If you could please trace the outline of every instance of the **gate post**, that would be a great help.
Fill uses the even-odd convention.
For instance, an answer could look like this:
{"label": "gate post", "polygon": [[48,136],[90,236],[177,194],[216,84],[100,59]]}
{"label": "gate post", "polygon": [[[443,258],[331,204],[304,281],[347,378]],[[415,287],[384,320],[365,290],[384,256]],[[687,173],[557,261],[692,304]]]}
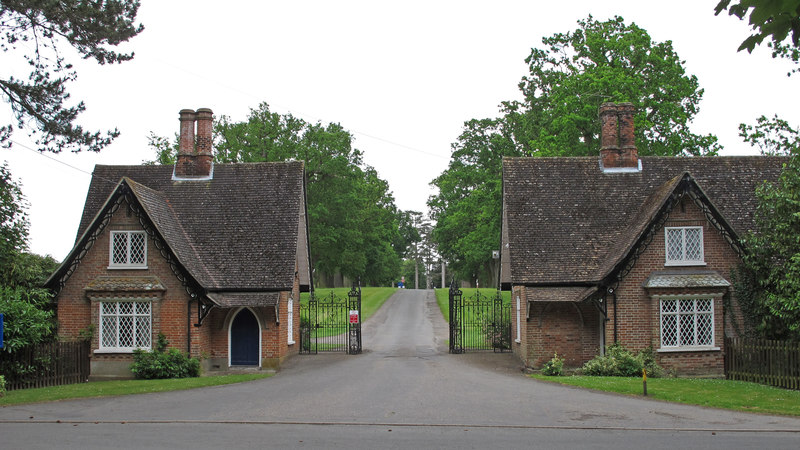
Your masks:
{"label": "gate post", "polygon": [[360,278],[355,282],[353,282],[351,290],[348,294],[348,305],[350,310],[358,311],[358,319],[357,323],[349,323],[348,349],[348,354],[358,354],[362,351],[361,328],[362,317],[361,304],[361,295]]}
{"label": "gate post", "polygon": [[461,329],[462,316],[463,312],[462,294],[461,290],[456,288],[455,283],[455,279],[451,283],[449,291],[449,349],[450,353],[463,353],[463,345]]}

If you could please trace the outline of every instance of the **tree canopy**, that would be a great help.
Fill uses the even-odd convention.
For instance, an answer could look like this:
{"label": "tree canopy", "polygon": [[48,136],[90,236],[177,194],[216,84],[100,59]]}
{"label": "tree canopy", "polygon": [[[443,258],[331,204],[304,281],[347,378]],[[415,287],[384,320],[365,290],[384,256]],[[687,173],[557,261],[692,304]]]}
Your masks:
{"label": "tree canopy", "polygon": [[[735,16],[742,20],[749,15],[749,22],[753,33],[740,44],[738,51],[745,50],[752,52],[757,45],[761,45],[766,38],[767,44],[772,50],[772,57],[787,59],[796,65],[800,64],[800,1],[796,0],[777,1],[773,0],[741,0],[734,3],[730,0],[722,0],[715,6],[715,14],[718,15],[726,9],[730,15]],[[800,69],[796,67],[789,72],[790,76]]]}
{"label": "tree canopy", "polygon": [[[77,72],[64,56],[66,47],[71,47],[84,59],[93,59],[100,64],[124,62],[133,58],[133,53],[120,53],[112,49],[143,31],[143,26],[135,23],[139,5],[139,0],[111,0],[101,1],[67,0],[56,1],[40,0],[3,0],[0,4],[0,47],[4,53],[21,56],[18,64],[4,64],[0,72],[0,92],[12,111],[16,124],[0,125],[0,145],[10,147],[14,128],[27,130],[41,151],[59,152],[65,150],[77,152],[82,150],[99,151],[110,143],[119,133],[116,129],[104,133],[88,131],[76,123],[79,114],[85,110],[84,102],[71,103],[67,85],[77,77]],[[29,71],[27,75],[18,75],[16,68]]]}
{"label": "tree canopy", "polygon": [[51,297],[49,292],[41,287],[48,276],[57,268],[58,264],[53,258],[27,253],[28,223],[26,211],[26,203],[20,185],[12,178],[5,164],[0,169],[0,310],[5,316],[5,351],[11,352],[27,345],[37,343],[52,337],[56,325],[50,302]]}
{"label": "tree canopy", "polygon": [[635,122],[636,144],[641,155],[686,156],[716,155],[721,148],[715,136],[694,134],[689,127],[698,112],[703,92],[696,77],[688,74],[670,42],[654,42],[645,30],[618,17],[599,22],[590,16],[579,22],[575,30],[542,38],[542,48],[533,48],[526,60],[529,72],[519,84],[523,100],[502,102],[499,118],[475,119],[466,122],[462,133],[452,147],[451,160],[447,169],[431,183],[439,190],[428,202],[432,219],[437,220],[433,235],[440,252],[458,275],[465,279],[481,278],[495,282],[497,269],[492,259],[492,250],[499,250],[501,213],[502,160],[503,156],[586,156],[598,154],[600,129],[598,109],[603,102],[632,102],[636,108]]}
{"label": "tree canopy", "polygon": [[755,125],[740,125],[740,134],[746,142],[761,149],[763,154],[778,155],[787,155],[791,158],[784,166],[779,179],[773,183],[765,183],[757,189],[758,205],[754,215],[756,229],[744,237],[746,252],[743,263],[737,272],[735,287],[746,318],[760,336],[773,339],[789,339],[800,340],[800,127],[793,127],[776,116],[771,119],[761,116]]}
{"label": "tree canopy", "polygon": [[[352,135],[339,124],[309,123],[290,114],[283,115],[270,111],[268,103],[263,103],[251,111],[246,121],[236,122],[223,115],[214,124],[215,161],[225,163],[300,160],[305,161],[311,254],[316,280],[327,286],[334,284],[334,275],[341,274],[351,279],[360,277],[363,283],[373,285],[388,284],[399,275],[401,256],[406,252],[407,238],[400,234],[399,220],[402,216],[397,209],[387,182],[379,177],[375,169],[363,163],[361,151],[352,147]],[[150,163],[173,164],[177,153],[177,142],[150,134],[150,145],[157,150],[157,159]]]}

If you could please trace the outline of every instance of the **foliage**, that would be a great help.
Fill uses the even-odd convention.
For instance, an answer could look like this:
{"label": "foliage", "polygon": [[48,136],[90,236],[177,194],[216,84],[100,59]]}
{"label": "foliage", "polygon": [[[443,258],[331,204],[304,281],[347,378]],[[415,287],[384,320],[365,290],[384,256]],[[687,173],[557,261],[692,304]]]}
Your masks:
{"label": "foliage", "polygon": [[776,116],[770,119],[760,116],[755,125],[740,124],[740,136],[747,142],[761,150],[762,154],[789,156],[776,183],[766,182],[756,190],[758,202],[754,215],[755,229],[742,238],[747,251],[743,259],[743,263],[734,273],[734,287],[748,327],[746,333],[770,339],[787,339],[800,340],[800,236],[797,231],[800,227],[800,128],[791,126]]}
{"label": "foliage", "polygon": [[663,375],[663,369],[656,363],[654,354],[652,349],[646,349],[635,355],[621,344],[614,344],[606,347],[605,355],[599,355],[584,364],[582,371],[584,375],[595,376],[606,376],[633,377],[642,376],[642,368],[646,369],[649,377],[658,377]]}
{"label": "foliage", "polygon": [[160,333],[155,348],[151,351],[139,349],[134,350],[134,361],[131,366],[131,370],[137,378],[144,379],[158,379],[177,378],[198,377],[200,373],[200,364],[199,360],[188,356],[176,348],[167,349],[168,343],[165,336]]}
{"label": "foliage", "polygon": [[563,373],[564,359],[559,357],[555,352],[553,358],[545,363],[541,370],[543,375],[550,376],[561,376]]}
{"label": "foliage", "polygon": [[4,331],[4,346],[3,351],[13,352],[26,346],[46,341],[51,338],[56,328],[56,324],[53,313],[50,307],[51,294],[46,289],[30,289],[22,287],[16,287],[0,286],[0,312],[4,313],[5,318]]}
{"label": "foliage", "polygon": [[[364,165],[361,152],[352,146],[352,135],[338,124],[311,124],[289,114],[283,115],[270,111],[267,103],[261,103],[257,109],[252,109],[246,121],[234,122],[224,115],[214,124],[215,161],[226,163],[301,160],[305,161],[311,254],[317,280],[328,286],[333,285],[333,276],[339,273],[351,279],[361,278],[363,284],[387,285],[399,275],[401,255],[406,252],[408,236],[400,235],[400,221],[402,217],[395,204],[387,182],[379,177],[374,168]],[[177,150],[177,142],[151,134],[148,142],[156,151],[156,159],[144,164],[173,164]]]}
{"label": "foliage", "polygon": [[3,375],[0,375],[0,398],[4,397],[6,392],[5,381],[5,379]]}
{"label": "foliage", "polygon": [[[116,129],[105,133],[87,131],[75,123],[79,114],[85,110],[85,103],[69,104],[68,84],[77,78],[77,72],[64,56],[64,49],[71,47],[84,59],[93,59],[100,64],[124,62],[133,58],[133,53],[119,53],[111,49],[141,33],[143,26],[135,24],[139,0],[111,0],[99,2],[89,2],[81,0],[43,1],[17,0],[4,0],[0,5],[0,47],[4,51],[23,55],[17,67],[28,67],[29,75],[15,76],[12,70],[4,71],[10,76],[0,79],[0,93],[10,106],[18,129],[26,128],[42,151],[59,152],[63,150],[78,151],[83,149],[99,151],[111,142],[119,133]],[[0,145],[10,147],[14,124],[0,126]]]}
{"label": "foliage", "polygon": [[29,224],[25,210],[26,202],[19,184],[12,177],[6,162],[0,168],[0,267],[7,267],[17,252],[26,248]]}
{"label": "foliage", "polygon": [[751,53],[756,45],[760,45],[765,39],[771,39],[773,43],[778,44],[782,43],[788,39],[795,48],[800,48],[800,1],[794,0],[777,1],[773,0],[740,0],[732,4],[731,0],[722,0],[714,7],[716,15],[727,9],[729,14],[735,16],[742,20],[749,14],[749,23],[754,33],[742,42],[738,50],[740,51],[746,49]]}
{"label": "foliage", "polygon": [[703,93],[695,76],[686,74],[683,63],[673,49],[671,42],[653,42],[645,30],[618,17],[601,23],[590,16],[573,31],[555,34],[542,40],[543,48],[533,48],[526,61],[530,73],[518,84],[525,100],[502,102],[501,117],[493,119],[474,119],[466,122],[462,133],[454,144],[448,168],[431,183],[439,192],[428,200],[432,220],[437,221],[432,234],[439,251],[454,272],[462,279],[487,278],[493,286],[498,269],[491,256],[500,241],[502,170],[502,157],[527,156],[589,156],[598,154],[600,129],[598,109],[603,102],[633,102],[637,111],[634,118],[636,143],[641,155],[716,155],[721,147],[714,135],[696,135],[688,127],[698,112]]}

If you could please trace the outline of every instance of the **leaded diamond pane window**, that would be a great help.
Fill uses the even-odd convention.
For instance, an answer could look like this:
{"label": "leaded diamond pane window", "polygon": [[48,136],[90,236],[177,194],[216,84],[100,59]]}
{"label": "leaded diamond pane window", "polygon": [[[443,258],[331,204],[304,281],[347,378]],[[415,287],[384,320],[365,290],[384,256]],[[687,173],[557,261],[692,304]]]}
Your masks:
{"label": "leaded diamond pane window", "polygon": [[142,231],[111,231],[110,267],[136,267],[141,268],[146,267],[147,255],[147,243],[146,234]]}
{"label": "leaded diamond pane window", "polygon": [[666,264],[671,265],[693,265],[704,264],[703,235],[703,231],[702,227],[665,227],[665,234],[666,258]]}
{"label": "leaded diamond pane window", "polygon": [[131,351],[136,348],[150,349],[152,332],[151,321],[151,303],[147,301],[127,301],[123,302],[101,302],[100,307],[100,350]]}
{"label": "leaded diamond pane window", "polygon": [[692,347],[709,347],[714,345],[713,310],[713,299],[662,299],[660,307],[661,337],[661,348]]}

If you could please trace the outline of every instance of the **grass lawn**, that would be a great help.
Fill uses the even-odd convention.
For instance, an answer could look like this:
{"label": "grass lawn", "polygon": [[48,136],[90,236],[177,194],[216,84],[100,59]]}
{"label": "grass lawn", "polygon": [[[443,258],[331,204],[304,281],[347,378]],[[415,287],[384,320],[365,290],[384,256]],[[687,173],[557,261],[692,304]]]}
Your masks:
{"label": "grass lawn", "polygon": [[69,399],[102,397],[182,390],[244,382],[270,377],[272,373],[266,373],[242,374],[162,380],[125,380],[92,382],[42,388],[16,390],[7,392],[0,399],[0,406],[44,402]]}
{"label": "grass lawn", "polygon": [[[800,391],[794,391],[745,382],[715,379],[659,378],[647,378],[648,397],[673,402],[741,411],[796,416],[800,416]],[[642,378],[606,377],[574,376],[553,377],[535,374],[530,377],[540,380],[610,392],[641,396],[643,391]]]}
{"label": "grass lawn", "polygon": [[[366,320],[379,309],[388,298],[396,292],[397,288],[387,287],[362,287],[362,310],[360,313],[362,322]],[[332,291],[337,298],[346,299],[350,288],[319,288],[314,290],[318,300],[330,296]],[[301,303],[306,304],[309,298],[309,293],[302,293],[300,299]]]}
{"label": "grass lawn", "polygon": [[[435,289],[435,294],[437,303],[446,321],[449,323],[449,289],[447,288],[439,289]],[[497,290],[493,288],[480,288],[479,290],[482,295],[492,299],[496,294]],[[474,296],[478,289],[474,288],[461,288],[462,294],[462,298],[468,298]],[[510,304],[511,298],[511,291],[502,291],[501,294],[504,301]]]}

